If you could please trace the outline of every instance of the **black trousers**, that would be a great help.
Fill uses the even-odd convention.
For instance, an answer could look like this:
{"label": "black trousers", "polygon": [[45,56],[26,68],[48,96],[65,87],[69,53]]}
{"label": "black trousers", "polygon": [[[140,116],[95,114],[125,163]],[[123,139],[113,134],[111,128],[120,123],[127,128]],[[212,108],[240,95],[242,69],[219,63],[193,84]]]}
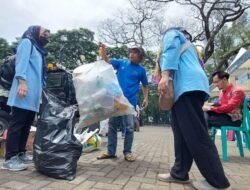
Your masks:
{"label": "black trousers", "polygon": [[26,145],[28,138],[31,126],[35,116],[36,112],[15,107],[12,107],[12,113],[10,123],[10,125],[8,129],[6,147],[6,152],[5,159],[8,160],[12,157],[22,152],[26,152]]}
{"label": "black trousers", "polygon": [[231,117],[229,115],[225,114],[222,113],[222,114],[209,111],[210,112],[205,112],[205,117],[207,121],[208,128],[211,128],[213,126],[217,127],[226,126],[224,125],[239,127],[241,126],[241,122],[240,120],[234,121],[232,121]]}
{"label": "black trousers", "polygon": [[184,93],[178,100],[174,105],[172,109],[172,128],[174,136],[175,157],[175,161],[174,165],[171,169],[171,174],[174,178],[182,180],[188,180],[189,176],[188,174],[192,165],[193,159],[201,173],[208,182],[213,186],[219,188],[226,188],[230,186],[229,182],[225,175],[216,147],[209,137],[207,129],[206,123],[202,109],[205,97],[205,93],[200,91],[191,91],[193,92]]}

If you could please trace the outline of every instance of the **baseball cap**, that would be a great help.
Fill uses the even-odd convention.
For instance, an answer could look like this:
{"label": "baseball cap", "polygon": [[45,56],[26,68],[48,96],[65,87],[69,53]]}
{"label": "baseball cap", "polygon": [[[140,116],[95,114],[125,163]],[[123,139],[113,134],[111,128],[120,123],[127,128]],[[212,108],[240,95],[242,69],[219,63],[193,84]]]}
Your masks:
{"label": "baseball cap", "polygon": [[140,55],[143,59],[145,56],[145,52],[143,48],[141,47],[131,47],[133,48],[129,48],[128,50],[129,54],[131,51],[135,51],[139,52]]}

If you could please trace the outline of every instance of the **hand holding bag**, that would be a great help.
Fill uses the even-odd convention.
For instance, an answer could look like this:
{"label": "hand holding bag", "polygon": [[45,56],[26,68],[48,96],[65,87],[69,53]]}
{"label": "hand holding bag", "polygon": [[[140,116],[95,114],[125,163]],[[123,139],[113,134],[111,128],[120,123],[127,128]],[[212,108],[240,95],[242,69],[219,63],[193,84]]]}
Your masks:
{"label": "hand holding bag", "polygon": [[174,103],[174,93],[173,82],[172,78],[169,78],[167,87],[166,92],[165,94],[160,94],[159,97],[159,108],[164,111],[168,111],[171,110],[172,107]]}

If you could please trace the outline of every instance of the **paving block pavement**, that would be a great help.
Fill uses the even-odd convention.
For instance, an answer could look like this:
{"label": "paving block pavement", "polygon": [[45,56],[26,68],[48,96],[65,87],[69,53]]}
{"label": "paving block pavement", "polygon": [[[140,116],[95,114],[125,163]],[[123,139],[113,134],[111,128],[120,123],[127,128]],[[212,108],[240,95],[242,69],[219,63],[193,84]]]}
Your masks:
{"label": "paving block pavement", "polygon": [[[163,182],[157,180],[157,174],[160,173],[169,172],[174,160],[173,138],[171,128],[167,127],[161,127],[151,126],[149,127],[142,127],[140,132],[135,132],[133,150],[137,157],[137,161],[130,163],[125,161],[122,154],[123,146],[123,140],[120,133],[118,135],[118,146],[117,151],[118,159],[110,160],[97,160],[96,157],[101,153],[106,151],[106,146],[102,147],[101,150],[90,153],[83,154],[78,162],[76,178],[72,181],[53,179],[38,173],[32,165],[26,171],[20,172],[11,172],[4,170],[0,170],[0,190],[6,189],[15,190],[86,190],[170,190],[192,190],[193,188],[189,185],[182,185],[171,183],[171,184]],[[235,142],[228,142],[228,149],[229,161],[222,164],[234,190],[250,190],[250,152],[245,147],[245,157],[241,158],[238,153]],[[190,174],[191,180],[199,179],[203,179],[195,164],[193,164]],[[220,138],[217,138],[216,144],[221,157],[221,145]],[[106,137],[102,139],[106,142]],[[0,160],[1,165],[4,160]]]}

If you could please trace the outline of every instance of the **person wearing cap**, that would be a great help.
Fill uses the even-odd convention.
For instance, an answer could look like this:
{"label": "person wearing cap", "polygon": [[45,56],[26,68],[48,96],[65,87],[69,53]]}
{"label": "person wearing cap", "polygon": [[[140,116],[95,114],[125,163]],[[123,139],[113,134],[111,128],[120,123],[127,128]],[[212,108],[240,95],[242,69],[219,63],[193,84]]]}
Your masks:
{"label": "person wearing cap", "polygon": [[[129,49],[129,59],[113,59],[109,60],[106,54],[106,50],[104,44],[100,43],[99,45],[101,58],[112,65],[115,70],[117,70],[117,77],[122,90],[125,96],[132,105],[136,108],[138,101],[138,96],[140,85],[142,82],[142,87],[144,98],[142,106],[145,108],[148,106],[148,82],[145,69],[139,64],[143,61],[145,54],[143,49],[139,47],[136,47]],[[124,159],[131,162],[136,159],[131,150],[133,142],[134,134],[134,115],[128,115],[110,118],[109,123],[108,137],[107,152],[96,158],[99,159],[109,159],[116,158],[117,136],[117,129],[121,123],[125,127],[124,150],[123,149]]]}
{"label": "person wearing cap", "polygon": [[164,95],[167,91],[169,80],[173,80],[174,94],[174,103],[171,112],[171,122],[174,138],[175,160],[174,164],[169,173],[161,174],[157,175],[159,180],[167,182],[180,183],[182,184],[191,182],[189,178],[189,172],[194,160],[205,180],[195,181],[192,182],[193,187],[200,190],[217,189],[230,189],[230,184],[225,174],[215,145],[210,138],[207,131],[207,127],[202,108],[204,102],[208,99],[209,93],[209,85],[208,80],[202,68],[199,63],[195,48],[190,42],[185,51],[181,52],[183,46],[189,42],[191,36],[184,28],[171,28],[166,31],[162,40],[162,49],[160,57],[161,80],[160,81],[158,87],[159,94]]}

